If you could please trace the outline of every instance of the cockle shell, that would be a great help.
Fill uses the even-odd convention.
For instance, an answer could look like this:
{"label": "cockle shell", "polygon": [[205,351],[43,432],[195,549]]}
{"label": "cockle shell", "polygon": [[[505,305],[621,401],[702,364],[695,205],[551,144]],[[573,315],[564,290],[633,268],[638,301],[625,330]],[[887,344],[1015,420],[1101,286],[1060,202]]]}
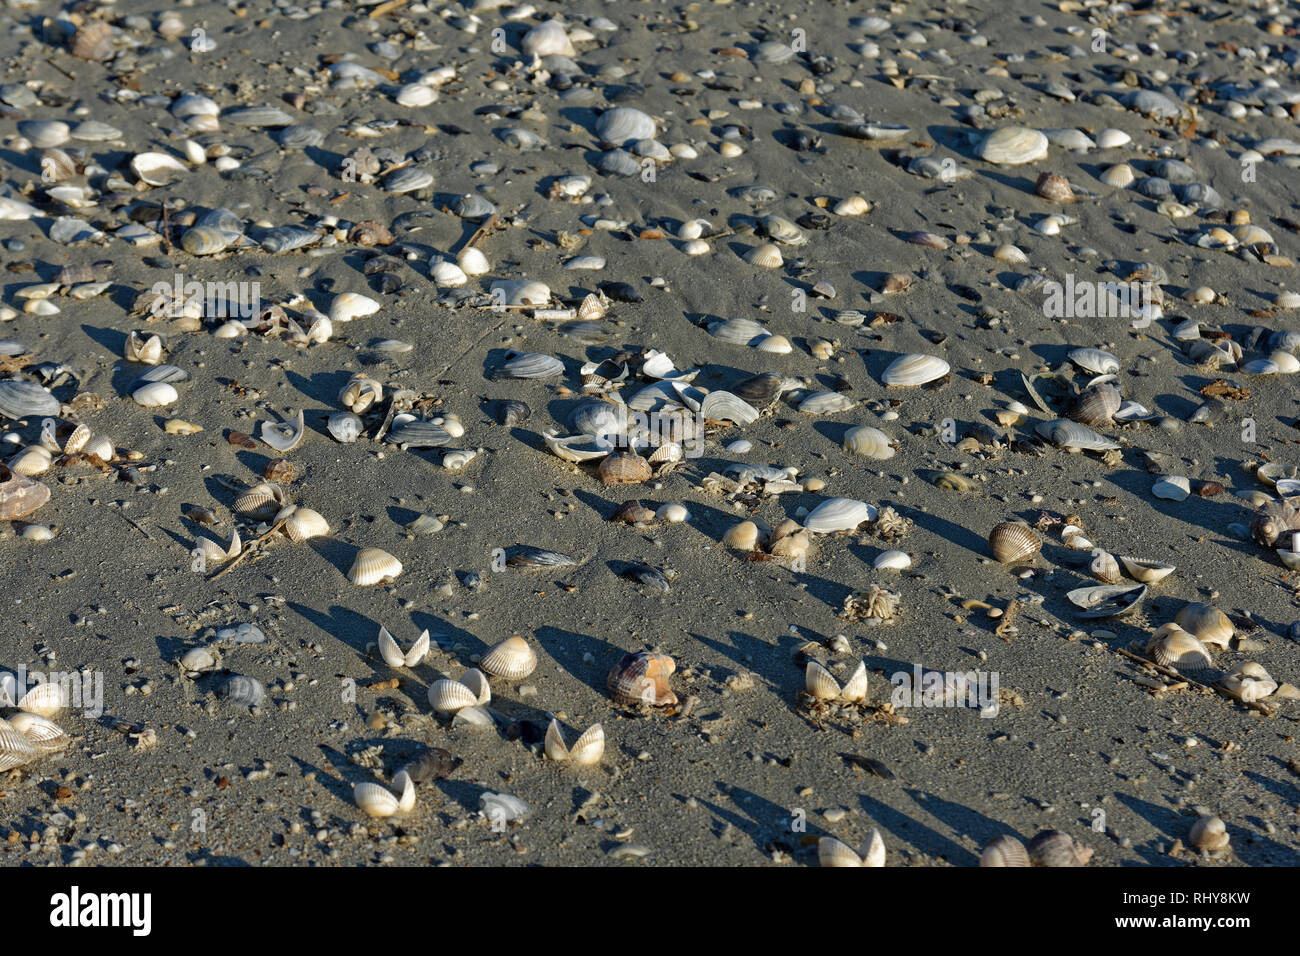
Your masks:
{"label": "cockle shell", "polygon": [[1175,622],[1182,628],[1195,636],[1205,644],[1227,649],[1235,629],[1230,619],[1221,611],[1209,604],[1197,602],[1188,604],[1179,611],[1175,617]]}
{"label": "cockle shell", "polygon": [[1212,853],[1226,850],[1230,844],[1230,838],[1223,820],[1217,816],[1207,815],[1199,817],[1193,824],[1188,834],[1188,844],[1200,852]]}
{"label": "cockle shell", "polygon": [[356,373],[345,385],[339,394],[339,402],[356,414],[363,413],[373,405],[383,400],[384,391],[382,384],[362,373]]}
{"label": "cockle shell", "polygon": [[887,854],[883,839],[877,829],[874,827],[863,843],[860,851],[856,852],[850,847],[837,839],[830,837],[821,837],[818,842],[818,853],[819,865],[823,867],[884,867]]}
{"label": "cockle shell", "polygon": [[1020,165],[1040,160],[1047,155],[1049,144],[1048,137],[1040,131],[1026,128],[1013,126],[996,130],[983,139],[976,150],[976,155],[984,161],[999,165]]}
{"label": "cockle shell", "polygon": [[877,513],[877,509],[863,501],[847,498],[831,498],[822,502],[811,511],[804,520],[804,528],[810,532],[821,533],[831,533],[854,530],[864,522],[874,520]]}
{"label": "cockle shell", "polygon": [[753,247],[744,254],[745,261],[761,268],[768,268],[772,269],[779,268],[784,264],[784,259],[778,247],[772,243],[766,243]]}
{"label": "cockle shell", "polygon": [[318,512],[312,509],[300,507],[295,507],[291,513],[285,518],[285,532],[292,541],[301,541],[329,534],[329,525],[325,518]]}
{"label": "cockle shell", "polygon": [[615,701],[626,706],[643,705],[657,707],[672,706],[678,701],[669,684],[669,677],[675,670],[675,662],[670,656],[642,651],[627,654],[612,668],[607,677],[607,687]]}
{"label": "cockle shell", "polygon": [[757,548],[759,539],[759,529],[755,522],[746,520],[734,525],[724,533],[722,543],[729,548],[740,551],[752,551]]}
{"label": "cockle shell", "polygon": [[156,333],[143,340],[137,332],[133,331],[128,335],[124,349],[124,355],[128,360],[150,365],[155,365],[160,362],[164,351],[162,340]]}
{"label": "cockle shell", "polygon": [[351,292],[345,292],[336,296],[331,303],[328,317],[333,323],[347,322],[373,314],[380,309],[380,303],[367,296]]}
{"label": "cockle shell", "polygon": [[1111,382],[1101,382],[1085,388],[1075,400],[1069,414],[1074,421],[1090,426],[1100,426],[1110,424],[1122,405],[1122,398],[1119,388]]}
{"label": "cockle shell", "polygon": [[1113,555],[1101,549],[1097,549],[1093,553],[1092,561],[1089,566],[1089,571],[1094,578],[1106,584],[1117,584],[1121,579],[1121,574],[1119,563]]}
{"label": "cockle shell", "polygon": [[1129,576],[1135,580],[1145,583],[1154,583],[1161,580],[1176,570],[1174,565],[1150,559],[1146,559],[1129,556],[1120,556],[1119,559]]}
{"label": "cockle shell", "polygon": [[7,461],[8,467],[14,474],[31,477],[41,475],[51,467],[53,460],[50,450],[39,445],[33,445],[22,449]]}
{"label": "cockle shell", "polygon": [[523,637],[512,636],[496,644],[483,655],[479,662],[479,666],[490,675],[511,681],[521,680],[532,674],[537,665],[537,654]]}
{"label": "cockle shell", "polygon": [[717,390],[707,394],[699,405],[699,411],[706,421],[715,422],[728,422],[740,425],[749,424],[758,420],[760,412],[738,396],[731,392],[723,390]]}
{"label": "cockle shell", "polygon": [[[52,753],[63,749],[69,744],[71,739],[64,730],[47,717],[28,712],[20,712],[8,717],[8,724],[26,738],[37,753]],[[0,741],[0,761],[3,761],[3,741]]]}
{"label": "cockle shell", "polygon": [[979,863],[979,867],[1027,867],[1031,865],[1028,852],[1023,844],[1018,840],[1010,836],[1003,835],[994,838],[985,845],[981,854]]}
{"label": "cockle shell", "polygon": [[886,367],[881,376],[882,383],[891,387],[917,387],[942,378],[948,374],[950,369],[949,363],[942,358],[918,353],[901,355]]}
{"label": "cockle shell", "polygon": [[367,547],[359,551],[347,575],[351,582],[360,586],[367,586],[396,578],[402,573],[403,565],[396,557],[379,548]]}
{"label": "cockle shell", "polygon": [[372,817],[384,818],[408,812],[414,808],[416,800],[416,793],[413,780],[406,771],[400,771],[394,778],[394,785],[401,790],[400,798],[384,787],[372,782],[365,782],[354,785],[353,797],[358,807]]}
{"label": "cockle shell", "polygon": [[4,771],[25,765],[38,757],[38,752],[34,744],[24,735],[6,721],[0,720],[0,771]]}
{"label": "cockle shell", "polygon": [[277,484],[269,482],[261,482],[247,490],[236,498],[232,506],[235,513],[268,521],[285,505],[285,496],[282,488]]}
{"label": "cockle shell", "polygon": [[865,662],[860,662],[847,680],[841,685],[825,666],[814,660],[809,660],[805,672],[805,691],[815,699],[830,700],[838,699],[850,702],[859,702],[866,698],[868,691],[868,677]]}
{"label": "cockle shell", "polygon": [[462,708],[476,706],[479,702],[479,694],[460,681],[448,679],[440,679],[432,683],[428,689],[428,700],[434,710],[441,713],[453,713]]}
{"label": "cockle shell", "polygon": [[553,718],[548,726],[544,743],[546,755],[556,761],[565,761],[578,766],[589,766],[599,763],[603,755],[605,747],[605,736],[602,726],[598,723],[593,725],[580,735],[571,748],[565,744],[562,730],[557,720]]}
{"label": "cockle shell", "polygon": [[611,453],[598,466],[597,475],[603,484],[634,484],[648,481],[653,475],[651,465],[645,458],[634,452]]}
{"label": "cockle shell", "polygon": [[888,460],[896,454],[896,448],[885,433],[873,427],[864,425],[851,428],[845,433],[842,444],[843,449],[847,452],[868,457],[877,460]]}
{"label": "cockle shell", "polygon": [[68,690],[62,683],[46,682],[33,687],[19,699],[16,705],[20,711],[35,714],[47,718],[52,718],[69,706]]}
{"label": "cockle shell", "polygon": [[439,288],[459,288],[465,286],[468,281],[468,275],[457,263],[445,260],[440,260],[431,267],[430,276]]}
{"label": "cockle shell", "polygon": [[383,660],[391,667],[416,667],[424,658],[430,649],[430,636],[428,630],[424,630],[407,652],[402,652],[396,641],[385,627],[381,625],[377,639],[378,649]]}
{"label": "cockle shell", "polygon": [[1003,564],[1011,564],[1028,560],[1042,549],[1042,537],[1026,524],[1015,522],[1003,522],[994,527],[989,536],[990,548],[996,560]]}
{"label": "cockle shell", "polygon": [[1204,643],[1175,623],[1160,626],[1148,640],[1146,651],[1147,656],[1156,663],[1182,671],[1203,672],[1212,665],[1212,658]]}
{"label": "cockle shell", "polygon": [[1051,867],[1070,867],[1086,865],[1093,855],[1093,849],[1084,846],[1066,834],[1053,830],[1046,830],[1039,833],[1031,840],[1026,848],[1031,860],[1035,866]]}
{"label": "cockle shell", "polygon": [[1271,500],[1260,505],[1253,515],[1250,527],[1252,535],[1256,542],[1266,547],[1273,547],[1282,536],[1289,532],[1300,530],[1300,512],[1287,501],[1275,501]]}

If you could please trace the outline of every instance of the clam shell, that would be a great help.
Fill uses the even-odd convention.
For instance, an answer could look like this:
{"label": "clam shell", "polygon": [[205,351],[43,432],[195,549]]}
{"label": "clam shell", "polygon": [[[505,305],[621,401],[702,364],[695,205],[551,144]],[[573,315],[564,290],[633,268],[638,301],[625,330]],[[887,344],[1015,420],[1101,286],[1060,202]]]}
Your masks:
{"label": "clam shell", "polygon": [[825,500],[815,507],[804,520],[804,528],[808,531],[818,533],[833,533],[843,531],[853,531],[864,522],[874,520],[877,513],[876,508],[860,500],[839,497]]}
{"label": "clam shell", "polygon": [[26,476],[16,475],[0,482],[0,520],[11,520],[28,516],[44,505],[49,499],[51,493],[49,487]]}
{"label": "clam shell", "polygon": [[387,175],[383,182],[383,187],[386,192],[397,194],[401,194],[419,191],[431,187],[434,183],[434,175],[428,169],[412,166],[407,166],[395,170]]}
{"label": "clam shell", "polygon": [[595,123],[594,131],[602,143],[608,146],[622,146],[638,140],[651,140],[655,138],[656,128],[653,118],[641,110],[630,107],[614,107],[601,113]]}
{"label": "clam shell", "polygon": [[578,737],[572,747],[565,746],[563,732],[556,719],[552,719],[547,730],[545,740],[545,751],[550,758],[557,761],[566,761],[579,766],[588,766],[598,764],[602,757],[605,747],[605,735],[602,727],[598,722]]}
{"label": "clam shell", "polygon": [[254,678],[242,675],[233,675],[219,687],[219,693],[221,697],[238,706],[255,707],[261,703],[265,695],[265,689],[261,682]]}
{"label": "clam shell", "polygon": [[1095,348],[1074,348],[1068,354],[1068,358],[1082,369],[1100,375],[1113,374],[1119,371],[1120,365],[1116,356],[1106,351]]}
{"label": "clam shell", "polygon": [[476,706],[478,702],[478,695],[467,686],[459,681],[447,679],[440,679],[433,682],[428,689],[428,699],[432,708],[439,713],[453,713],[462,708]]}
{"label": "clam shell", "polygon": [[176,402],[179,397],[177,390],[170,383],[162,382],[152,382],[141,385],[131,393],[132,399],[139,405],[143,407],[162,407]]}
{"label": "clam shell", "polygon": [[840,695],[843,700],[850,702],[860,702],[866,699],[868,692],[868,673],[866,668],[865,661],[860,661],[847,680],[843,683]]}
{"label": "clam shell", "polygon": [[617,452],[607,456],[598,467],[597,475],[603,484],[635,484],[647,481],[654,475],[649,461],[634,452]]}
{"label": "clam shell", "polygon": [[380,309],[380,304],[370,297],[352,292],[344,292],[334,298],[331,304],[328,316],[332,322],[346,322],[373,314]]}
{"label": "clam shell", "polygon": [[578,563],[574,558],[569,555],[532,546],[521,546],[511,549],[506,560],[507,567],[529,569],[548,568],[572,566]]}
{"label": "clam shell", "polygon": [[912,560],[908,553],[895,549],[891,549],[883,552],[873,560],[873,569],[881,569],[902,570],[910,567]]}
{"label": "clam shell", "polygon": [[[28,740],[37,753],[52,753],[63,749],[69,744],[71,739],[62,728],[46,717],[34,713],[20,712],[8,717],[8,724]],[[3,741],[0,739],[0,761],[3,761]]]}
{"label": "clam shell", "polygon": [[328,417],[327,424],[327,429],[336,440],[342,443],[348,443],[355,442],[363,430],[363,422],[358,416],[351,412],[335,412]]}
{"label": "clam shell", "polygon": [[233,503],[233,510],[238,514],[268,520],[278,512],[285,502],[283,490],[276,484],[262,481],[237,497]]}
{"label": "clam shell", "polygon": [[14,474],[31,477],[42,474],[51,467],[53,460],[50,450],[38,445],[26,447],[10,458],[7,464],[9,468]]}
{"label": "clam shell", "polygon": [[364,782],[355,785],[353,792],[354,799],[358,807],[370,816],[378,818],[386,818],[397,814],[401,807],[400,799],[381,785],[370,782]]}
{"label": "clam shell", "polygon": [[841,691],[841,685],[826,667],[814,660],[808,660],[805,671],[805,690],[811,697],[821,700],[831,700],[839,698]]}
{"label": "clam shell", "polygon": [[1192,634],[1205,644],[1227,649],[1230,641],[1235,632],[1235,628],[1226,614],[1209,604],[1198,602],[1186,605],[1175,616],[1175,622],[1185,630]]}
{"label": "clam shell", "polygon": [[781,375],[774,373],[761,373],[741,381],[730,390],[736,395],[753,406],[761,408],[769,405],[776,400],[785,389],[785,380]]}
{"label": "clam shell", "polygon": [[496,417],[499,424],[506,427],[512,427],[519,424],[528,419],[531,414],[531,409],[526,403],[516,400],[504,400],[496,404]]}
{"label": "clam shell", "polygon": [[944,377],[951,370],[948,362],[939,357],[916,353],[899,356],[886,367],[881,376],[881,381],[888,387],[913,387],[920,386]]}
{"label": "clam shell", "polygon": [[1004,835],[994,838],[985,845],[981,854],[979,863],[979,867],[1027,867],[1031,865],[1027,850],[1021,842],[1010,836]]}
{"label": "clam shell", "polygon": [[818,859],[820,867],[862,867],[863,863],[859,854],[850,847],[837,839],[830,837],[821,837],[818,842]]}
{"label": "clam shell", "polygon": [[1190,672],[1203,672],[1212,665],[1212,658],[1205,644],[1177,624],[1165,624],[1157,629],[1148,640],[1146,651],[1147,656],[1160,665]]}
{"label": "clam shell", "polygon": [[989,536],[990,548],[996,560],[1003,564],[1010,564],[1026,561],[1039,552],[1042,545],[1042,537],[1028,525],[1017,522],[1003,522],[994,527]]}
{"label": "clam shell", "polygon": [[459,288],[465,286],[468,281],[468,275],[457,263],[445,260],[440,260],[432,265],[430,272],[430,276],[439,288]]}
{"label": "clam shell", "polygon": [[1152,494],[1157,498],[1176,501],[1184,501],[1190,494],[1190,481],[1184,476],[1166,475],[1159,478],[1152,486]]}
{"label": "clam shell", "polygon": [[35,759],[38,755],[38,751],[34,744],[25,736],[5,721],[0,721],[0,771],[4,771],[25,765]]}
{"label": "clam shell", "polygon": [[285,531],[292,541],[300,541],[329,534],[329,525],[325,518],[313,509],[299,507],[294,510],[285,522]]}
{"label": "clam shell", "polygon": [[1047,156],[1049,144],[1048,137],[1040,131],[1022,127],[1005,127],[991,133],[982,140],[976,151],[976,155],[986,162],[1001,165],[1020,165],[1037,161]]}
{"label": "clam shell", "polygon": [[852,399],[842,393],[830,390],[819,390],[811,393],[800,402],[798,406],[799,411],[806,414],[835,414],[851,409],[855,404]]}
{"label": "clam shell", "polygon": [[0,415],[16,420],[30,417],[53,416],[59,413],[61,404],[47,389],[34,382],[15,380],[2,380],[0,384]]}
{"label": "clam shell", "polygon": [[1070,411],[1070,417],[1075,421],[1088,426],[1109,424],[1122,405],[1122,398],[1119,388],[1109,381],[1087,387],[1076,399]]}
{"label": "clam shell", "polygon": [[360,586],[367,586],[396,578],[402,573],[403,567],[401,562],[391,554],[378,548],[368,547],[359,551],[347,575],[351,582]]}
{"label": "clam shell", "polygon": [[888,460],[896,454],[896,448],[884,432],[873,427],[864,425],[850,428],[844,435],[842,446],[845,451],[877,460]]}
{"label": "clam shell", "polygon": [[759,533],[758,526],[752,521],[747,520],[734,525],[725,532],[721,542],[726,546],[739,551],[753,551],[758,547]]}
{"label": "clam shell", "polygon": [[395,416],[391,429],[385,437],[385,441],[405,447],[418,448],[443,447],[448,444],[453,437],[443,426],[431,421],[423,421],[410,416]]}
{"label": "clam shell", "polygon": [[708,393],[699,404],[699,411],[706,421],[729,422],[739,425],[749,424],[759,419],[760,412],[740,397],[729,391],[719,390]]}
{"label": "clam shell", "polygon": [[1193,824],[1188,835],[1188,844],[1200,852],[1217,852],[1227,849],[1230,844],[1230,838],[1223,820],[1216,816],[1208,815],[1199,817]]}
{"label": "clam shell", "polygon": [[300,226],[290,225],[280,225],[267,230],[261,237],[259,241],[263,251],[272,254],[282,253],[309,246],[319,241],[322,237],[321,233]]}
{"label": "clam shell", "polygon": [[675,669],[675,662],[668,656],[645,651],[626,654],[611,670],[607,678],[607,686],[614,700],[621,704],[629,706],[645,705],[657,707],[670,706],[678,702],[669,684],[669,678]]}
{"label": "clam shell", "polygon": [[709,333],[722,341],[740,345],[752,345],[770,334],[762,324],[746,318],[735,318],[710,324],[708,328]]}
{"label": "clam shell", "polygon": [[133,156],[129,166],[138,179],[150,186],[165,186],[170,184],[188,171],[188,167],[178,159],[168,154],[157,152],[146,152]]}
{"label": "clam shell", "polygon": [[1083,866],[1092,855],[1092,851],[1079,845],[1069,835],[1053,830],[1039,832],[1031,841],[1026,848],[1031,860],[1035,866],[1056,867],[1066,867]]}
{"label": "clam shell", "polygon": [[1119,559],[1129,576],[1135,580],[1144,583],[1155,583],[1166,577],[1176,569],[1174,565],[1150,559],[1146,559],[1129,556],[1120,556]]}
{"label": "clam shell", "polygon": [[1088,619],[1096,619],[1126,614],[1134,609],[1146,594],[1148,589],[1145,585],[1105,585],[1086,587],[1072,590],[1065,595],[1076,606],[1084,610],[1078,617]]}
{"label": "clam shell", "polygon": [[512,636],[494,645],[479,661],[479,666],[490,675],[511,681],[522,680],[531,674],[537,666],[537,657],[531,646],[522,637]]}
{"label": "clam shell", "polygon": [[496,373],[498,377],[522,379],[541,379],[564,375],[564,366],[561,360],[553,356],[540,353],[523,353],[513,352],[508,354],[507,360],[500,366]]}
{"label": "clam shell", "polygon": [[224,252],[230,245],[232,238],[230,234],[219,229],[215,229],[210,226],[193,226],[181,234],[181,247],[192,256],[213,256],[220,252]]}
{"label": "clam shell", "polygon": [[1047,422],[1041,422],[1035,427],[1038,433],[1060,447],[1076,450],[1101,451],[1121,448],[1118,443],[1108,439],[1084,425],[1065,419],[1058,419]]}
{"label": "clam shell", "polygon": [[52,718],[68,707],[70,702],[67,688],[61,683],[48,682],[39,684],[29,690],[16,704],[19,710],[48,718]]}

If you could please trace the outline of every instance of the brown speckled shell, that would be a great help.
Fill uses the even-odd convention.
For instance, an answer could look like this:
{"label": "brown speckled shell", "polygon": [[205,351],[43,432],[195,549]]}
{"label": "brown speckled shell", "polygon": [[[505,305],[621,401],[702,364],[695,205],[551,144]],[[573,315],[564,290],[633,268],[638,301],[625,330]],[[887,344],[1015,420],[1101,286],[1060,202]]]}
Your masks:
{"label": "brown speckled shell", "polygon": [[1028,560],[1040,550],[1042,543],[1041,537],[1032,529],[1026,525],[1013,522],[1004,522],[994,527],[989,536],[989,542],[993,555],[1000,563],[1007,564]]}
{"label": "brown speckled shell", "polygon": [[650,479],[653,473],[649,462],[643,457],[633,452],[616,452],[603,459],[597,470],[597,475],[604,484],[630,484],[641,483]]}
{"label": "brown speckled shell", "polygon": [[670,656],[646,652],[627,653],[611,671],[607,678],[607,687],[616,702],[629,706],[648,705],[658,707],[669,706],[677,703],[677,698],[669,686],[669,676],[675,671],[675,662]]}
{"label": "brown speckled shell", "polygon": [[1268,501],[1261,505],[1252,516],[1251,531],[1256,542],[1266,547],[1272,547],[1280,537],[1289,531],[1300,530],[1300,512],[1287,501]]}

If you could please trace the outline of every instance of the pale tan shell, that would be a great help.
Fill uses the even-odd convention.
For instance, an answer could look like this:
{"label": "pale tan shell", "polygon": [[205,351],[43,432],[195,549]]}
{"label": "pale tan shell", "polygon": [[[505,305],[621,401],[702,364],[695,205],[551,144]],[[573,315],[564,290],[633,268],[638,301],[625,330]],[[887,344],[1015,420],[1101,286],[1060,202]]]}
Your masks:
{"label": "pale tan shell", "polygon": [[475,697],[475,705],[481,707],[491,701],[491,689],[487,675],[477,668],[472,668],[465,671],[458,681],[467,688]]}
{"label": "pale tan shell", "polygon": [[748,263],[763,268],[780,268],[784,262],[781,252],[775,244],[765,243],[747,250],[745,258]]}
{"label": "pale tan shell", "polygon": [[818,851],[819,865],[823,867],[884,867],[886,859],[886,850],[883,839],[877,829],[873,828],[864,841],[860,851],[855,851],[850,847],[837,839],[830,837],[822,837],[818,843]]}
{"label": "pale tan shell", "polygon": [[1123,564],[1126,571],[1134,580],[1144,583],[1153,583],[1161,580],[1177,569],[1174,565],[1150,559],[1146,559],[1129,556],[1120,556],[1119,560]]}
{"label": "pale tan shell", "polygon": [[868,692],[868,674],[864,660],[860,661],[858,665],[843,684],[840,695],[843,700],[856,703],[866,699]]}
{"label": "pale tan shell", "polygon": [[149,382],[136,388],[131,394],[132,399],[139,405],[143,407],[160,407],[177,402],[179,394],[173,385],[167,382]]}
{"label": "pale tan shell", "polygon": [[408,652],[402,652],[396,641],[388,630],[381,625],[377,641],[378,648],[385,663],[392,667],[413,667],[419,664],[428,652],[430,645],[430,636],[428,630],[424,630]]}
{"label": "pale tan shell", "polygon": [[429,686],[427,694],[430,705],[436,712],[447,713],[454,712],[462,708],[476,706],[478,702],[478,695],[467,686],[459,681],[447,679],[441,679],[434,682]]}
{"label": "pale tan shell", "polygon": [[1146,651],[1148,657],[1161,665],[1191,672],[1202,671],[1211,666],[1212,658],[1204,643],[1175,623],[1160,626],[1148,640]]}
{"label": "pale tan shell", "polygon": [[362,586],[367,586],[398,577],[403,571],[402,563],[395,557],[387,552],[377,548],[365,548],[359,551],[347,576],[352,583]]}
{"label": "pale tan shell", "polygon": [[1251,703],[1270,696],[1277,691],[1278,685],[1258,662],[1247,662],[1238,665],[1227,675],[1221,679],[1220,685],[1233,696],[1244,702]]}
{"label": "pale tan shell", "polygon": [[368,782],[356,784],[354,788],[354,798],[358,806],[371,817],[384,818],[408,811],[413,808],[415,800],[414,784],[405,772],[399,772],[398,776],[401,780],[403,793],[401,799],[379,784]]}
{"label": "pale tan shell", "polygon": [[49,753],[64,749],[70,741],[70,737],[56,724],[48,718],[34,713],[22,712],[12,715],[7,722],[28,740],[38,753]]}
{"label": "pale tan shell", "polygon": [[147,339],[143,339],[133,330],[127,339],[124,351],[125,356],[128,360],[150,365],[157,365],[161,360],[163,353],[162,339],[157,335],[151,335]]}
{"label": "pale tan shell", "polygon": [[545,749],[548,756],[555,761],[567,761],[576,766],[588,766],[598,764],[603,756],[605,746],[605,735],[601,724],[597,723],[581,734],[571,748],[565,745],[562,731],[557,720],[553,719],[548,727],[545,739]]}
{"label": "pale tan shell", "polygon": [[1028,264],[1029,259],[1026,253],[1017,246],[1010,244],[1004,244],[997,247],[993,253],[993,257],[997,260],[1011,264],[1023,265]]}
{"label": "pale tan shell", "polygon": [[805,675],[805,689],[809,695],[816,699],[825,700],[830,700],[838,698],[842,692],[839,682],[822,664],[814,660],[809,660],[806,666]]}
{"label": "pale tan shell", "polygon": [[47,682],[37,685],[27,692],[16,704],[19,710],[51,719],[69,705],[68,694],[63,684]]}
{"label": "pale tan shell", "polygon": [[989,542],[993,555],[1000,563],[1009,564],[1027,560],[1039,552],[1042,545],[1042,538],[1028,525],[1017,522],[1003,522],[994,527],[989,536]]}
{"label": "pale tan shell", "polygon": [[1198,602],[1189,604],[1182,608],[1175,617],[1175,622],[1207,645],[1214,645],[1226,650],[1235,631],[1230,619],[1221,611],[1208,604]]}
{"label": "pale tan shell", "polygon": [[676,704],[677,698],[669,685],[669,677],[675,670],[675,662],[670,656],[643,651],[626,654],[610,671],[607,678],[607,687],[616,702],[629,706],[643,705],[661,707]]}
{"label": "pale tan shell", "polygon": [[1044,172],[1039,175],[1035,187],[1037,195],[1048,200],[1060,203],[1066,203],[1074,201],[1074,195],[1068,180],[1064,177],[1050,172]]}
{"label": "pale tan shell", "polygon": [[512,636],[498,643],[482,656],[479,663],[482,670],[493,676],[512,681],[525,679],[537,668],[537,657],[533,649],[523,637]]}
{"label": "pale tan shell", "polygon": [[357,414],[362,413],[383,399],[384,391],[381,383],[359,372],[352,377],[340,392],[339,397],[340,402],[348,409]]}
{"label": "pale tan shell", "polygon": [[1095,579],[1107,584],[1118,584],[1122,577],[1119,564],[1115,557],[1108,552],[1099,549],[1094,552],[1093,559],[1089,566],[1089,571]]}
{"label": "pale tan shell", "polygon": [[1102,172],[1098,178],[1104,184],[1117,188],[1126,188],[1134,182],[1136,175],[1132,167],[1125,163],[1120,163],[1109,167]]}
{"label": "pale tan shell", "polygon": [[1230,843],[1230,838],[1223,820],[1216,816],[1209,815],[1199,817],[1193,824],[1189,833],[1188,842],[1192,847],[1201,852],[1217,852],[1227,849]]}
{"label": "pale tan shell", "polygon": [[586,296],[577,308],[577,318],[586,321],[594,321],[604,317],[606,313],[606,308],[600,297],[592,293]]}
{"label": "pale tan shell", "polygon": [[1093,854],[1093,850],[1080,844],[1068,835],[1055,830],[1045,830],[1036,835],[1026,847],[1031,860],[1035,866],[1052,867],[1072,867],[1085,865]]}
{"label": "pale tan shell", "polygon": [[753,551],[758,547],[759,530],[755,522],[746,520],[733,526],[725,532],[722,540],[724,545],[737,551]]}
{"label": "pale tan shell", "polygon": [[617,452],[605,457],[598,466],[597,475],[604,484],[630,484],[641,483],[650,479],[654,475],[650,463],[643,457],[633,452]]}
{"label": "pale tan shell", "polygon": [[847,430],[842,440],[842,447],[847,452],[878,460],[887,460],[895,456],[896,448],[884,432],[871,426],[859,425]]}
{"label": "pale tan shell", "polygon": [[344,292],[335,297],[331,304],[328,316],[333,323],[351,321],[377,312],[380,308],[380,303],[370,297],[356,293]]}
{"label": "pale tan shell", "polygon": [[51,467],[53,460],[50,450],[39,445],[32,445],[22,449],[8,461],[8,467],[13,473],[30,477],[42,474]]}
{"label": "pale tan shell", "polygon": [[979,863],[979,867],[1027,867],[1031,865],[1028,853],[1025,847],[1018,839],[1005,835],[994,838],[985,845],[981,854]]}
{"label": "pale tan shell", "polygon": [[32,742],[24,735],[5,721],[0,720],[0,771],[4,771],[18,767],[30,762],[37,756],[38,752]]}
{"label": "pale tan shell", "polygon": [[237,514],[267,520],[275,516],[285,504],[285,494],[278,484],[268,482],[260,482],[236,498],[232,507]]}
{"label": "pale tan shell", "polygon": [[285,531],[294,542],[328,534],[330,529],[328,523],[325,518],[313,509],[299,507],[294,510],[285,522]]}

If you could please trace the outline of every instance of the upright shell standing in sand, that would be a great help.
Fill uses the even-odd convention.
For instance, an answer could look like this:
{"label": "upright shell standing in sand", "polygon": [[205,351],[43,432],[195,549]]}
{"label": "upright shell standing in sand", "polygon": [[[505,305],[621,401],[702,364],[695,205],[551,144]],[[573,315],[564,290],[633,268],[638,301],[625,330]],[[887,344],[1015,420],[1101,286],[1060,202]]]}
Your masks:
{"label": "upright shell standing in sand", "polygon": [[627,654],[612,668],[607,677],[607,686],[614,700],[624,706],[639,706],[662,707],[677,704],[677,698],[670,687],[669,678],[676,668],[674,660],[666,655],[642,651]]}

